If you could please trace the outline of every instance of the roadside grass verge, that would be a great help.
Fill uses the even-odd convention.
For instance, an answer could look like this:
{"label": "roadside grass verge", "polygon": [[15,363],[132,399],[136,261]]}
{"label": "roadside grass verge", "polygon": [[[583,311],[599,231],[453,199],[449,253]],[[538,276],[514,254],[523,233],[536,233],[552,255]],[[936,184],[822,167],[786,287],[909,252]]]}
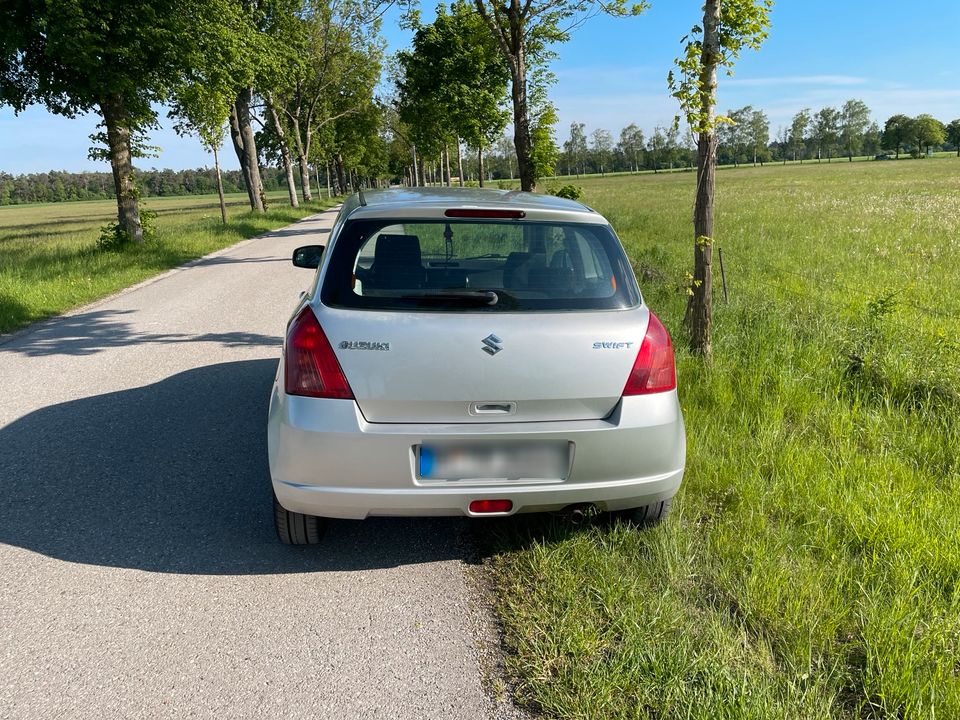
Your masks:
{"label": "roadside grass verge", "polygon": [[683,174],[584,181],[585,201],[611,219],[632,258],[646,298],[674,335],[688,439],[688,470],[671,518],[659,528],[644,530],[598,522],[577,529],[554,519],[521,517],[477,528],[496,584],[496,599],[519,698],[552,718],[960,718],[960,306],[958,254],[960,250],[960,160],[772,167],[719,176],[717,246],[723,246],[732,302],[723,306],[717,258],[715,360],[709,367],[686,354],[683,324],[685,271],[691,266],[691,181]]}
{"label": "roadside grass verge", "polygon": [[246,196],[229,196],[228,224],[221,224],[216,196],[148,198],[143,205],[156,213],[156,237],[141,247],[129,247],[119,251],[100,250],[96,243],[102,225],[115,221],[115,204],[113,200],[0,207],[0,333],[6,333],[41,319],[93,301],[195,258],[284,225],[333,205],[336,201],[318,200],[295,209],[283,203],[280,195],[272,194],[270,211],[262,216],[245,211]]}

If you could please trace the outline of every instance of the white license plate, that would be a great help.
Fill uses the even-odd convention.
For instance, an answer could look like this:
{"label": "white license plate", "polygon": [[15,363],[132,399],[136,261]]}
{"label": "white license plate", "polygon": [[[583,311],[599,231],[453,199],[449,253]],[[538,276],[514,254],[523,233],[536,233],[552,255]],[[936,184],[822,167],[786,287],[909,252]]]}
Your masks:
{"label": "white license plate", "polygon": [[499,444],[479,442],[454,444],[442,443],[422,444],[418,449],[418,476],[423,479],[436,480],[566,480],[570,470],[571,444],[567,441],[539,441],[531,442],[517,441]]}

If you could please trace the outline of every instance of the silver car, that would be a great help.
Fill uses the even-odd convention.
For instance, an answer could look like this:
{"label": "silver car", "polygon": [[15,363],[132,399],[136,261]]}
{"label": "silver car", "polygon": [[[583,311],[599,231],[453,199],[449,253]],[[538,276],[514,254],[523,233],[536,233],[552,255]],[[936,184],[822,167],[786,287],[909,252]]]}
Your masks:
{"label": "silver car", "polygon": [[369,516],[503,516],[519,513],[593,508],[627,515],[639,523],[655,523],[665,516],[684,475],[685,433],[677,395],[673,349],[666,329],[643,301],[628,259],[608,221],[578,202],[543,195],[499,190],[448,190],[431,188],[380,191],[351,196],[342,207],[326,245],[297,248],[293,264],[317,269],[315,279],[291,317],[270,402],[268,440],[277,532],[285,544],[318,543],[327,518],[365,518]]}

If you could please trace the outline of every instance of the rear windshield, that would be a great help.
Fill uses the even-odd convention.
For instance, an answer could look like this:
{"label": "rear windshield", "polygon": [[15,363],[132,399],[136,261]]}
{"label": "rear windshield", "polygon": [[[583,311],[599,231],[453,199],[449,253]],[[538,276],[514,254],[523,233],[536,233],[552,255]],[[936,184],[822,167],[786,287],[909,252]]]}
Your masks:
{"label": "rear windshield", "polygon": [[619,241],[609,227],[594,225],[465,220],[400,222],[367,220],[347,223],[335,244],[320,296],[325,305],[380,310],[409,309],[475,311],[574,310],[620,309],[634,307],[640,301],[635,280]]}

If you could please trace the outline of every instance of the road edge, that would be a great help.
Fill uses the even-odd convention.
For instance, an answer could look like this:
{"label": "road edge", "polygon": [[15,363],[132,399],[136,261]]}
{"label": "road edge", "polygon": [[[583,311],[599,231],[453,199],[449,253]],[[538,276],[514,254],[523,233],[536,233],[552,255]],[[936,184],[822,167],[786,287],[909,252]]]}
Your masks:
{"label": "road edge", "polygon": [[153,284],[212,258],[220,257],[255,241],[267,238],[274,234],[318,218],[331,212],[338,213],[342,204],[337,205],[317,213],[303,217],[287,225],[227,246],[169,269],[86,304],[80,305],[69,310],[34,322],[26,326],[5,334],[0,334],[0,347],[11,343],[50,324],[95,308],[100,305]]}

